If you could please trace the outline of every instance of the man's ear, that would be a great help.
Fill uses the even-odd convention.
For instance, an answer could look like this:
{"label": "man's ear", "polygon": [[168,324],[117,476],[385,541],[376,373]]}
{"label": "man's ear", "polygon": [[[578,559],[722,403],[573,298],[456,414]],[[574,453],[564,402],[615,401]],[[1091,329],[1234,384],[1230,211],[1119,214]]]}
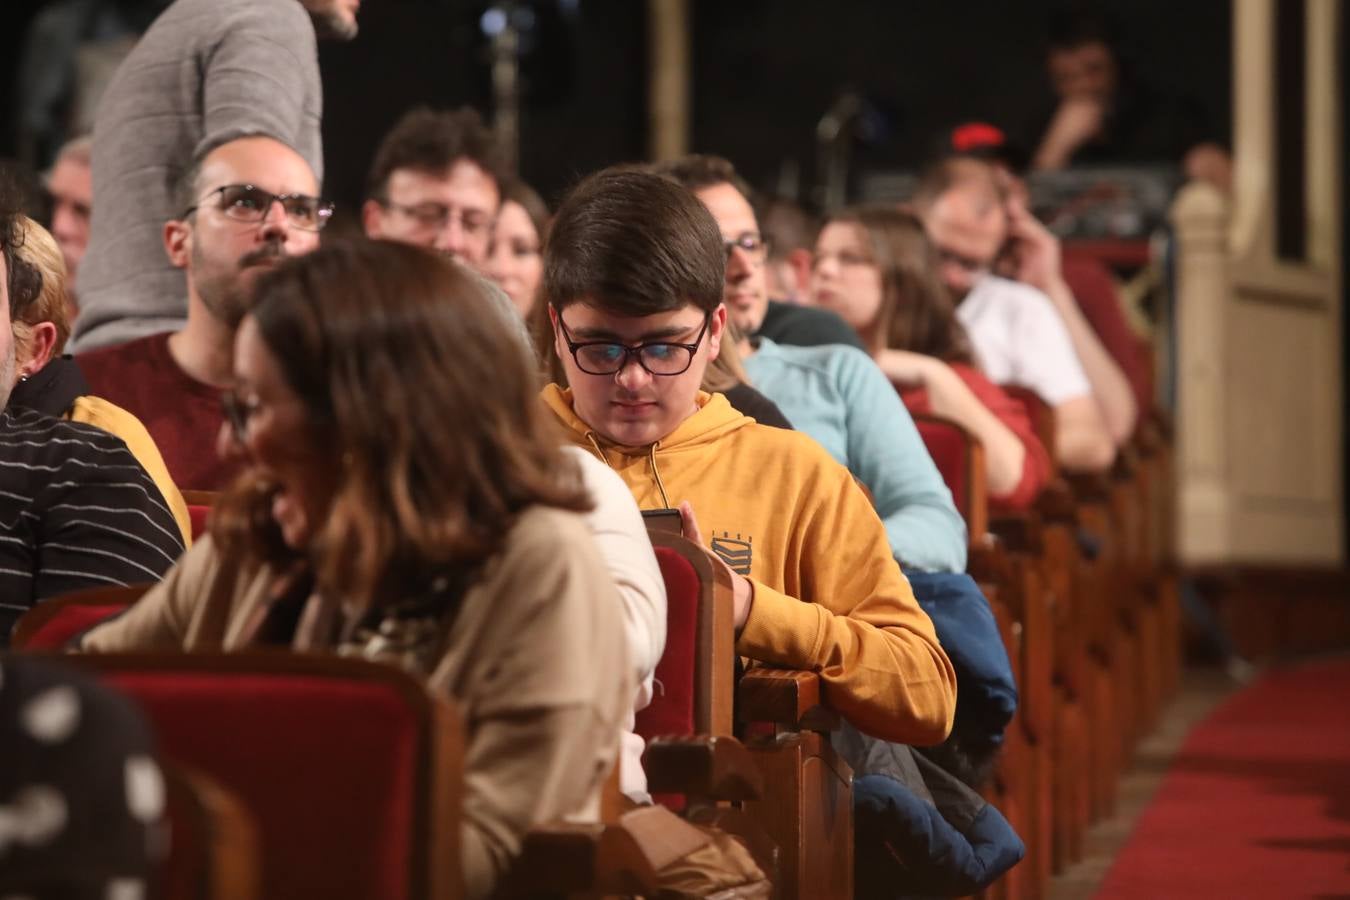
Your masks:
{"label": "man's ear", "polygon": [[376,200],[368,199],[363,203],[361,214],[363,229],[367,237],[374,239],[383,237],[382,225],[383,209]]}
{"label": "man's ear", "polygon": [[163,240],[167,256],[172,264],[177,268],[186,269],[190,261],[192,249],[192,226],[187,220],[170,220],[164,225]]}
{"label": "man's ear", "polygon": [[51,359],[56,347],[57,331],[55,324],[49,321],[42,321],[30,327],[30,335],[27,342],[27,358],[19,367],[19,376],[28,377],[41,370]]}
{"label": "man's ear", "polygon": [[809,289],[813,252],[804,248],[798,248],[790,252],[786,258],[794,279],[794,293],[799,297],[805,296]]}
{"label": "man's ear", "polygon": [[725,331],[727,320],[727,312],[725,304],[720,304],[712,314],[708,331],[709,360],[716,359],[720,351],[720,347]]}

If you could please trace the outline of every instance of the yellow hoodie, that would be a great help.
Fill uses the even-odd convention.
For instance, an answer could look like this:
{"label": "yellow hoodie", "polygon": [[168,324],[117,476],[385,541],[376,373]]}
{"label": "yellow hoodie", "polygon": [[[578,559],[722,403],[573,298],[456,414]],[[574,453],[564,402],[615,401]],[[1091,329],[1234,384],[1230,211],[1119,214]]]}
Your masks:
{"label": "yellow hoodie", "polygon": [[884,527],[849,472],[804,434],[760,425],[733,409],[721,394],[698,394],[699,410],[656,444],[635,448],[609,444],[574,413],[571,392],[551,384],[543,390],[542,399],[567,428],[570,440],[596,454],[622,477],[643,509],[673,507],[688,499],[712,551],[754,584],[754,604],[736,645],[740,654],[766,663],[816,672],[822,678],[828,704],[862,731],[887,740],[918,745],[940,743],[950,730],[956,699],[956,677],[928,616],[922,611],[890,551]]}

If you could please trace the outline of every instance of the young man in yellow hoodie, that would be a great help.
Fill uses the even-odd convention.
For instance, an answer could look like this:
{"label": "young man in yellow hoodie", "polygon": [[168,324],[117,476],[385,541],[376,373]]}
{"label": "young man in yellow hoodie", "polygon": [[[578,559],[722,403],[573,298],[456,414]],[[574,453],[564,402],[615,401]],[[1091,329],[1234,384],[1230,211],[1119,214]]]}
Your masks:
{"label": "young man in yellow hoodie", "polygon": [[954,670],[890,551],[884,527],[847,470],[804,434],[759,425],[731,408],[723,396],[699,391],[705,368],[718,352],[728,314],[723,304],[724,243],[715,221],[693,193],[658,176],[630,169],[609,169],[587,178],[566,199],[552,225],[544,262],[543,293],[570,390],[550,385],[542,395],[576,444],[588,448],[623,477],[643,509],[680,508],[685,534],[704,544],[733,572],[738,653],[764,663],[815,671],[825,684],[825,700],[859,730],[885,740],[920,745],[938,744],[951,728],[956,690]]}

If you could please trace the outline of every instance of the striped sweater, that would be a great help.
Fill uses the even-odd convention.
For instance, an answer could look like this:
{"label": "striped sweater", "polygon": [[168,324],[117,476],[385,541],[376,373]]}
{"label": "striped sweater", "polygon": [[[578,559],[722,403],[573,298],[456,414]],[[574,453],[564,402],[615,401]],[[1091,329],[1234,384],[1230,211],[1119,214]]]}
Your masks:
{"label": "striped sweater", "polygon": [[180,531],[160,492],[121,440],[93,426],[52,418],[25,409],[0,412],[0,646],[5,646],[16,618],[39,600],[87,587],[157,581],[184,550]]}

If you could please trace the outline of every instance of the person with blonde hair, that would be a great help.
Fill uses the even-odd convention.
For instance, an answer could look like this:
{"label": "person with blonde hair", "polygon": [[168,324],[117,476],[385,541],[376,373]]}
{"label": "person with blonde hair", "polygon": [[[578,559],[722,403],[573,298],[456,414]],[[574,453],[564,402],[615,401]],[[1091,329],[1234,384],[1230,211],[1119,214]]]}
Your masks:
{"label": "person with blonde hair", "polygon": [[17,382],[10,396],[10,406],[29,408],[54,417],[90,424],[121,439],[158,487],[180,530],[185,544],[191,543],[191,525],[187,506],[150,434],[136,416],[103,398],[94,395],[73,359],[63,354],[70,332],[67,273],[61,249],[52,234],[26,215],[18,220],[23,242],[14,252],[40,274],[42,285],[35,301],[25,306],[11,322],[15,347]]}

